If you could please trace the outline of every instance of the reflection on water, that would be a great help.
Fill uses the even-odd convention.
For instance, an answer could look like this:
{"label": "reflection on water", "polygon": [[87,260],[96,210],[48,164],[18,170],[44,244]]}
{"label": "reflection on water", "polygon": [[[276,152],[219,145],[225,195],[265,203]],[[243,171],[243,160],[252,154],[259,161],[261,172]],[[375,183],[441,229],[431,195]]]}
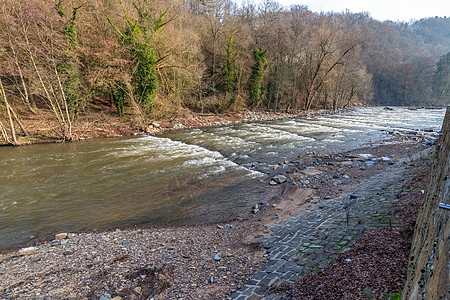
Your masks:
{"label": "reflection on water", "polygon": [[425,110],[411,111],[404,109],[389,111],[378,108],[361,108],[343,114],[308,117],[291,120],[281,120],[224,127],[176,131],[157,136],[151,136],[96,140],[62,144],[38,145],[16,148],[0,148],[0,250],[24,241],[32,235],[39,236],[64,231],[148,223],[194,222],[226,218],[238,212],[243,207],[260,199],[264,192],[264,186],[257,178],[263,174],[246,168],[250,165],[265,163],[269,164],[291,159],[306,151],[325,149],[341,150],[355,148],[370,141],[379,140],[385,137],[383,130],[398,129],[428,129],[439,130],[445,110]]}

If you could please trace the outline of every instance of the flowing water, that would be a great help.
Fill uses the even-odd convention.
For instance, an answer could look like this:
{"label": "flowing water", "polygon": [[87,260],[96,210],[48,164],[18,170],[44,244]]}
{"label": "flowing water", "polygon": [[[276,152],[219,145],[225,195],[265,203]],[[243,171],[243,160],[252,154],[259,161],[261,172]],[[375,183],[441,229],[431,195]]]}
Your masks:
{"label": "flowing water", "polygon": [[227,219],[264,196],[266,184],[259,180],[272,164],[294,159],[308,151],[324,151],[333,152],[358,148],[369,142],[386,139],[386,130],[420,130],[425,129],[440,130],[445,110],[419,110],[415,111],[399,108],[391,111],[380,108],[360,108],[343,113],[237,125],[224,127],[174,131],[155,136],[148,136],[92,140],[61,144],[35,145],[17,148],[7,147],[0,148],[0,250],[23,244],[32,236],[41,237],[60,232],[141,224],[192,223]]}

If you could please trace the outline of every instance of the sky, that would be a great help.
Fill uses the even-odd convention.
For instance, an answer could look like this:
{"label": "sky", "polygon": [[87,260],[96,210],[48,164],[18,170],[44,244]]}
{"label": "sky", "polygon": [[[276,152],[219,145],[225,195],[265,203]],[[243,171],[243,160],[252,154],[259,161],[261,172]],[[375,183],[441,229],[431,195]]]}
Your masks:
{"label": "sky", "polygon": [[395,21],[409,21],[413,19],[418,19],[437,16],[442,17],[446,16],[450,18],[450,0],[278,0],[282,5],[287,6],[294,4],[308,5],[309,9],[315,12],[327,12],[332,11],[337,12],[341,12],[347,9],[354,13],[363,12],[369,12],[372,18],[382,21],[388,20]]}

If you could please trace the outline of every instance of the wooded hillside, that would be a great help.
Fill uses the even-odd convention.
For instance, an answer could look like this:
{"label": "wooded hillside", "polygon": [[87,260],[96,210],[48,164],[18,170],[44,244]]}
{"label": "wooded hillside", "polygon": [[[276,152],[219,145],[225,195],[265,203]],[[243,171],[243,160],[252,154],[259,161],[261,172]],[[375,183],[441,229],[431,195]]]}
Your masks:
{"label": "wooded hillside", "polygon": [[131,116],[138,119],[173,118],[188,111],[219,113],[246,109],[287,110],[334,109],[363,104],[396,105],[443,105],[450,102],[450,18],[429,18],[410,23],[379,22],[364,13],[317,14],[300,5],[285,8],[273,0],[266,0],[259,4],[245,2],[241,7],[229,0],[107,0],[82,1],[0,0],[0,137],[14,144],[14,131],[26,132],[19,127],[21,115],[51,113],[52,127],[60,138],[71,139],[72,124],[79,116],[87,115],[98,102],[109,102],[119,116]]}

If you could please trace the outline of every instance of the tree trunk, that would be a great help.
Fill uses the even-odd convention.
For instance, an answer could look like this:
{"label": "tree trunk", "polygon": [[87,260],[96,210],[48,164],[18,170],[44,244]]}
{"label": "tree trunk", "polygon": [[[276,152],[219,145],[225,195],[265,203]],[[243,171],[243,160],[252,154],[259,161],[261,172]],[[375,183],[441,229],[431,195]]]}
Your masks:
{"label": "tree trunk", "polygon": [[0,132],[4,139],[7,144],[12,144],[10,140],[5,127],[1,121],[0,119]]}
{"label": "tree trunk", "polygon": [[11,108],[7,99],[6,95],[2,82],[1,78],[0,81],[0,91],[1,93],[6,106],[8,118],[10,126],[12,141],[13,139],[13,144],[16,145],[18,144],[15,131],[14,124],[11,113]]}

